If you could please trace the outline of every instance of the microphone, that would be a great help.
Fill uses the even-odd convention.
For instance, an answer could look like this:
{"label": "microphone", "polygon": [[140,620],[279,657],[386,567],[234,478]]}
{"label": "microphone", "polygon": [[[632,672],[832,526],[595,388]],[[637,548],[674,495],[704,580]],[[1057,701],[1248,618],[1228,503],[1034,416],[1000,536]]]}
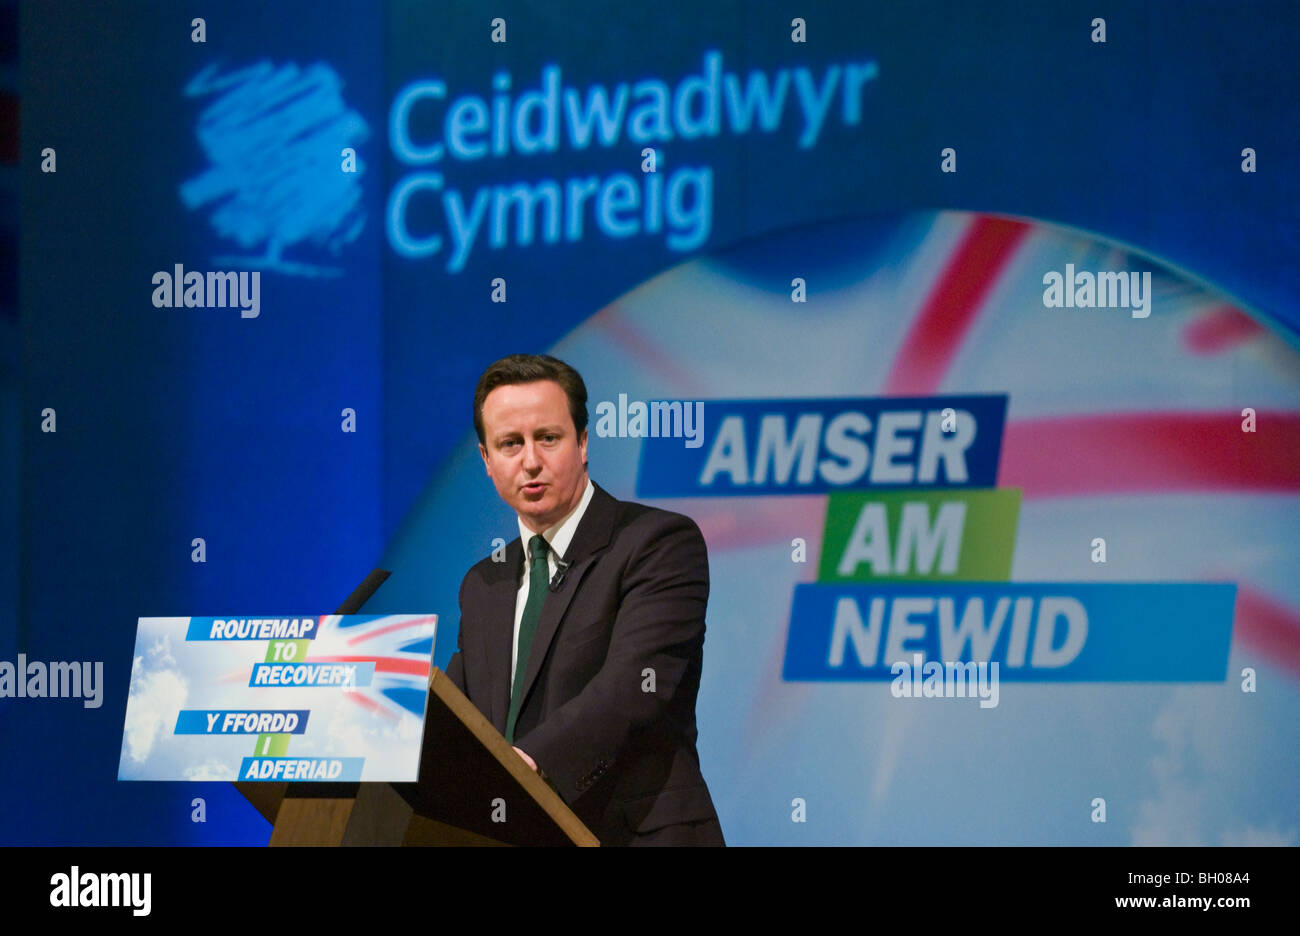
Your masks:
{"label": "microphone", "polygon": [[552,592],[557,592],[561,586],[565,576],[571,564],[556,556],[557,572],[555,577],[549,584],[549,590]]}

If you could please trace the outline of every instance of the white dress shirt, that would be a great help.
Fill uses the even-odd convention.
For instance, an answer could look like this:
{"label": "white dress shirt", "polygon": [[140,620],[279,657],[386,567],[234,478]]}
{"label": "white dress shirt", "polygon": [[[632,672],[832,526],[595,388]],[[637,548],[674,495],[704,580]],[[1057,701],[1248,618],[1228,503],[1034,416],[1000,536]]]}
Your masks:
{"label": "white dress shirt", "polygon": [[[589,476],[582,498],[570,514],[541,534],[550,547],[548,554],[548,580],[553,579],[558,569],[557,555],[562,558],[569,545],[594,492],[593,484]],[[518,647],[521,622],[530,589],[530,567],[529,542],[535,534],[517,517],[523,549],[523,566],[520,572],[521,584],[517,594],[512,645],[511,687],[513,687],[518,659]]]}

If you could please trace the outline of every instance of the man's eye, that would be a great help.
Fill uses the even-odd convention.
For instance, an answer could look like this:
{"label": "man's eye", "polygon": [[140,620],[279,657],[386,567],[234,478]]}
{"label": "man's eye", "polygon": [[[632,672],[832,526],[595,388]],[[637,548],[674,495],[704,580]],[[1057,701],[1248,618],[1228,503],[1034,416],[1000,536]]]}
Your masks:
{"label": "man's eye", "polygon": [[548,440],[554,440],[558,439],[558,436],[554,434],[547,434],[544,438]]}

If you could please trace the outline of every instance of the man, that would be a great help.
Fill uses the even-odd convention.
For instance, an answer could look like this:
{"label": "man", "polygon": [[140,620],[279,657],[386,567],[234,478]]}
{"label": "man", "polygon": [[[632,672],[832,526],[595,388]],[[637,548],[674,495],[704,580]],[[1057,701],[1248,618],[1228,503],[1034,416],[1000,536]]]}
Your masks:
{"label": "man", "polygon": [[695,706],[701,671],[708,586],[707,548],[695,522],[682,515],[616,499],[589,480],[587,468],[587,392],[581,376],[567,364],[547,355],[511,355],[492,364],[480,378],[475,392],[474,420],[485,468],[500,497],[517,512],[520,536],[507,546],[505,563],[486,558],[470,569],[461,585],[458,649],[448,665],[448,676],[507,738],[528,765],[545,777],[603,844],[726,844],[696,754]]}

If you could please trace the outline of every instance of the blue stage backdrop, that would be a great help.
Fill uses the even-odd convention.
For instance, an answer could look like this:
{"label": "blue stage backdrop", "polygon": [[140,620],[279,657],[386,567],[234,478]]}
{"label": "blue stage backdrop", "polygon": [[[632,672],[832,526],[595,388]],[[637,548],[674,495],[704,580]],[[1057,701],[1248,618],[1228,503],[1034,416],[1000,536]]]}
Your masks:
{"label": "blue stage backdrop", "polygon": [[[0,841],[11,843],[266,843],[270,828],[229,784],[116,781],[138,616],[330,613],[375,566],[393,571],[365,612],[440,615],[434,663],[445,666],[456,644],[458,584],[468,568],[518,531],[483,471],[470,418],[476,377],[505,353],[549,351],[576,366],[589,386],[591,477],[614,495],[690,514],[708,541],[711,584],[699,713],[701,762],[729,844],[1295,844],[1300,828],[1295,759],[1300,737],[1300,305],[1293,51],[1300,15],[1290,3],[713,3],[681,13],[632,4],[388,3],[224,2],[199,13],[166,3],[23,4],[19,314],[5,396],[4,460],[19,487],[3,553],[16,559],[0,643],[0,793]],[[96,699],[19,698],[3,681],[19,657],[103,663]],[[185,287],[192,272],[233,271],[220,292]],[[965,697],[941,698],[955,671],[971,677]],[[169,725],[136,725],[142,751]],[[138,693],[185,693],[161,677]]]}

